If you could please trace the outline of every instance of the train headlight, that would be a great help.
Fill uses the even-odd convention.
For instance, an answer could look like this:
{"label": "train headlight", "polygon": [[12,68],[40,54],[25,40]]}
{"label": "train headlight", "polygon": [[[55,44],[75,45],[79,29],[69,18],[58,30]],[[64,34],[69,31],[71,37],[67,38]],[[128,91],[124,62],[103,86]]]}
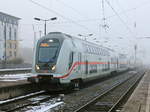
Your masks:
{"label": "train headlight", "polygon": [[39,70],[41,68],[37,65],[36,64],[36,69]]}
{"label": "train headlight", "polygon": [[53,65],[51,69],[54,71],[56,68],[55,64],[54,67]]}

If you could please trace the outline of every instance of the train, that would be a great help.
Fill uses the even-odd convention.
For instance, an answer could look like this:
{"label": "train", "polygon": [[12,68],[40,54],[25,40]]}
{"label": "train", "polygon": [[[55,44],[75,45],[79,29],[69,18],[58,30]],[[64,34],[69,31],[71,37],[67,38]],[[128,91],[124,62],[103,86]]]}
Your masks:
{"label": "train", "polygon": [[34,57],[33,61],[32,72],[35,75],[27,79],[32,83],[36,83],[42,86],[42,84],[45,89],[49,89],[51,90],[60,88],[61,89],[67,87],[76,88],[80,88],[84,83],[110,75],[114,74],[114,73],[127,70],[129,67],[128,59],[125,55],[117,53],[115,50],[90,42],[61,32],[50,32],[45,36],[39,39],[36,44],[34,52]]}

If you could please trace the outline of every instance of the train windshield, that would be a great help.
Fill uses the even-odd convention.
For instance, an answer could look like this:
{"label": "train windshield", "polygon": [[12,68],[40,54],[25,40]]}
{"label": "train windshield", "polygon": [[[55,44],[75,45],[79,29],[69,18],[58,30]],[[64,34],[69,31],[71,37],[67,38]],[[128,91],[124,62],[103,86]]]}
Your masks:
{"label": "train windshield", "polygon": [[51,41],[53,40],[49,41],[51,40],[44,42],[39,43],[41,44],[40,45],[38,53],[39,57],[38,55],[39,58],[38,59],[39,62],[44,63],[49,63],[47,62],[51,63],[56,62],[57,57],[59,49],[59,42],[57,40],[53,41],[55,40]]}

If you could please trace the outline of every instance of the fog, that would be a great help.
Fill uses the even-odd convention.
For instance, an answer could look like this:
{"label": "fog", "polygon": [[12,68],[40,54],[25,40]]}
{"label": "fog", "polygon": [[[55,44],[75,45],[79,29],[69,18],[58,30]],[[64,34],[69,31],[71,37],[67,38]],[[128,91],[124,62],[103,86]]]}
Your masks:
{"label": "fog", "polygon": [[0,0],[0,11],[17,17],[21,18],[19,25],[19,38],[21,47],[26,47],[33,48],[34,40],[34,31],[37,40],[44,35],[44,22],[34,20],[35,16],[44,19],[48,19],[53,17],[57,17],[57,20],[51,21],[47,21],[47,33],[54,31],[60,31],[75,36],[79,38],[84,38],[77,35],[80,34],[85,35],[92,34],[94,36],[88,37],[87,41],[95,42],[96,40],[100,42],[96,44],[100,44],[112,48],[122,53],[125,53],[131,57],[134,57],[134,46],[137,45],[137,58],[142,59],[144,63],[150,63],[150,49],[149,51],[150,45],[150,38],[146,38],[150,36],[150,17],[149,13],[150,9],[150,1],[148,0],[106,0],[11,0]]}

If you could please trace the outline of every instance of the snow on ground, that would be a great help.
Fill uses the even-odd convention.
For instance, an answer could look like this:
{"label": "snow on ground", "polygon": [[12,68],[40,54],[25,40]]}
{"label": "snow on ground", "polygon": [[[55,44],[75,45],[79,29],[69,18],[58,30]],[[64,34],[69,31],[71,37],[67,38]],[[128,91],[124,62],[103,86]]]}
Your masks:
{"label": "snow on ground", "polygon": [[137,74],[136,73],[138,72],[136,71],[129,71],[129,73]]}
{"label": "snow on ground", "polygon": [[27,80],[27,78],[33,76],[33,74],[29,73],[25,73],[27,74],[10,74],[0,75],[0,81],[14,81]]}
{"label": "snow on ground", "polygon": [[0,99],[0,104],[6,103],[17,100],[25,98],[31,96],[39,94],[44,92],[46,91],[40,91],[38,92],[32,93],[25,95],[14,98],[6,100],[2,100],[2,102]]}
{"label": "snow on ground", "polygon": [[36,106],[32,107],[32,109],[25,112],[48,112],[52,109],[64,104],[64,102],[56,102],[53,104],[46,102],[42,104],[40,106]]}

